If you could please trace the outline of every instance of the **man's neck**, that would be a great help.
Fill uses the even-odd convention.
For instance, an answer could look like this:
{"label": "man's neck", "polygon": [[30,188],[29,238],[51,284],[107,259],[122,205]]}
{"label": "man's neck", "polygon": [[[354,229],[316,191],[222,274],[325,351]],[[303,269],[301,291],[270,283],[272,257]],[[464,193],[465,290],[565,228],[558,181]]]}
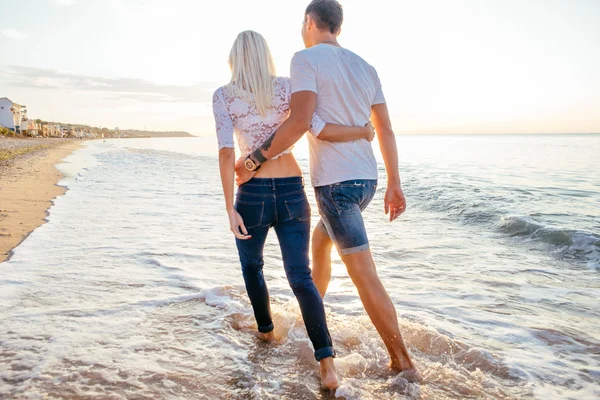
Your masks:
{"label": "man's neck", "polygon": [[335,45],[341,47],[337,41],[337,36],[335,36],[330,34],[328,35],[323,35],[316,40],[314,45],[325,44]]}

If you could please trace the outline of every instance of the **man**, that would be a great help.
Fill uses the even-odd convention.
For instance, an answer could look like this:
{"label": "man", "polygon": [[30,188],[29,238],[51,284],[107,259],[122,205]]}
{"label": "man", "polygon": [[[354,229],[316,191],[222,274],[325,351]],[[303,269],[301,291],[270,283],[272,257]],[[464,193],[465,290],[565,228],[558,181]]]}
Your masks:
{"label": "man", "polygon": [[[357,55],[341,47],[337,41],[343,20],[342,6],[335,0],[314,0],[307,6],[302,32],[306,49],[295,54],[291,63],[292,96],[290,117],[258,150],[241,158],[235,165],[239,184],[249,181],[260,164],[293,145],[308,130],[314,110],[326,122],[354,126],[363,126],[371,119],[377,133],[388,177],[385,198],[385,213],[390,215],[390,221],[395,220],[405,209],[406,205],[400,182],[396,142],[378,75],[374,68]],[[313,235],[313,277],[319,291],[324,297],[331,275],[331,247],[335,244],[370,318],[383,340],[391,358],[391,367],[399,371],[416,370],[404,345],[398,324],[395,307],[377,275],[374,261],[372,257],[361,211],[365,209],[374,196],[378,178],[377,165],[371,145],[367,140],[348,142],[327,142],[309,134],[311,180],[315,189],[321,220]]]}

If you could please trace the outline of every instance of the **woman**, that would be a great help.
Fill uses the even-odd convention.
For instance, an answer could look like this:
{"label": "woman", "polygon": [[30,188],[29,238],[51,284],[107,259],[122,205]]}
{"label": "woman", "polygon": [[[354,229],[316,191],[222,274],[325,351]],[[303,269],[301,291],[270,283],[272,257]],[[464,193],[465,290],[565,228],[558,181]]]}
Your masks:
{"label": "woman", "polygon": [[[257,337],[268,341],[273,340],[274,325],[271,316],[268,291],[263,274],[263,249],[268,232],[272,226],[278,237],[287,278],[300,306],[307,331],[315,351],[315,357],[320,364],[323,388],[335,389],[338,384],[333,362],[334,352],[326,321],[323,303],[312,279],[308,256],[309,246],[311,211],[304,189],[302,172],[290,149],[262,165],[253,179],[239,187],[234,205],[233,199],[235,154],[233,137],[235,133],[242,154],[249,154],[271,136],[289,115],[289,106],[291,91],[289,79],[276,76],[274,65],[267,43],[261,35],[252,31],[246,31],[239,34],[233,45],[229,59],[232,76],[230,83],[218,89],[212,98],[219,146],[219,162],[226,207],[229,218],[231,230],[235,236],[247,292],[253,308],[258,327]],[[326,124],[315,115],[311,125],[311,134],[330,141],[372,140],[374,135],[372,127],[348,127]]]}

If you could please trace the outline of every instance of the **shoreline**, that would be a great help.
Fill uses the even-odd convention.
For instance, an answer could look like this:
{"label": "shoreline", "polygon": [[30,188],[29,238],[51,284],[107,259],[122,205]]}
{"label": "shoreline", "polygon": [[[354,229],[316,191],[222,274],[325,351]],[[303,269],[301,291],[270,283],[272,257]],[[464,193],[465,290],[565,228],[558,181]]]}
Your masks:
{"label": "shoreline", "polygon": [[37,228],[47,222],[48,211],[56,197],[63,195],[67,189],[57,185],[64,175],[55,167],[60,161],[81,147],[82,140],[71,140],[59,143],[49,142],[47,146],[32,148],[0,164],[0,263],[7,261],[11,258],[13,249],[19,245]]}

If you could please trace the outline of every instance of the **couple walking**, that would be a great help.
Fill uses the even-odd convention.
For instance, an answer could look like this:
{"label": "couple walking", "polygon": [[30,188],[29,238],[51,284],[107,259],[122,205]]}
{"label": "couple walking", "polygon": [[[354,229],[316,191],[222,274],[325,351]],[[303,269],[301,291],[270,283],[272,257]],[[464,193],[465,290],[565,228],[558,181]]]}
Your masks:
{"label": "couple walking", "polygon": [[[392,369],[417,372],[405,347],[399,328],[395,308],[377,274],[361,212],[366,208],[376,192],[378,172],[371,144],[376,130],[387,173],[385,211],[393,222],[406,208],[399,177],[397,148],[380,82],[376,70],[357,55],[339,45],[337,39],[343,20],[342,6],[335,0],[314,0],[307,7],[302,28],[302,36],[306,49],[295,54],[291,62],[291,78],[276,77],[272,58],[265,39],[256,32],[246,31],[239,34],[230,53],[231,82],[215,91],[213,103],[219,147],[219,161],[226,206],[232,231],[235,236],[246,287],[258,326],[257,336],[264,340],[274,340],[268,290],[263,274],[263,249],[268,232],[273,226],[279,241],[286,275],[299,304],[307,331],[319,363],[323,389],[335,389],[338,385],[334,364],[335,350],[328,330],[323,302],[331,274],[331,248],[335,245],[359,294],[361,301],[389,352]],[[291,152],[293,146],[307,131],[310,151],[310,172],[321,219],[312,235],[312,272],[309,265],[309,247],[311,212],[304,188],[302,172]],[[243,156],[235,162],[234,133]],[[234,204],[234,174],[239,186]]]}

